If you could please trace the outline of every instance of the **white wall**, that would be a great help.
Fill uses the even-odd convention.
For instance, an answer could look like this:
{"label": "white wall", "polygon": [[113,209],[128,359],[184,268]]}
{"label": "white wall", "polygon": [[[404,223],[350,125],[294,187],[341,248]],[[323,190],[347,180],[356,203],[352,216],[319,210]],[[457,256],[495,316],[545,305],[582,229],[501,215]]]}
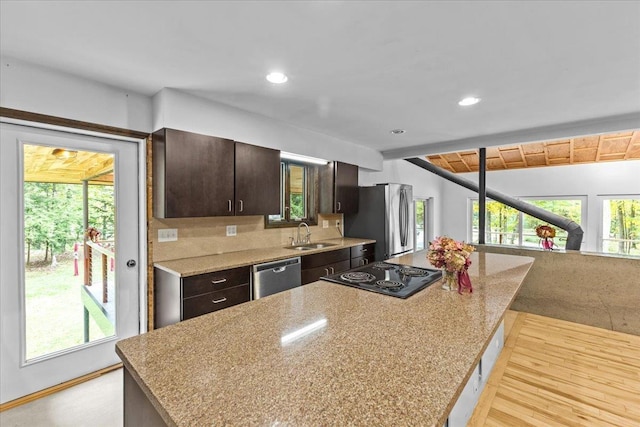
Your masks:
{"label": "white wall", "polygon": [[1,59],[0,88],[0,105],[4,107],[116,127],[145,132],[152,132],[152,107],[151,98],[140,94],[53,70],[7,57]]}
{"label": "white wall", "polygon": [[[609,195],[640,195],[640,161],[609,162],[590,164],[497,171],[487,172],[487,187],[515,197],[562,196],[587,196],[587,213],[586,224],[581,224],[586,234],[581,249],[587,251],[598,251],[597,243],[599,238],[601,201],[600,196]],[[442,212],[446,213],[446,218],[442,222],[442,233],[458,239],[468,239],[469,215],[468,200],[478,194],[447,181],[443,181],[442,194]],[[468,173],[461,176],[477,183],[478,177],[476,173]]]}
{"label": "white wall", "polygon": [[0,79],[0,105],[4,107],[145,132],[151,132],[162,127],[169,127],[233,139],[249,143],[331,160],[339,160],[375,170],[382,169],[382,155],[374,150],[312,131],[300,128],[256,114],[187,94],[174,89],[164,89],[154,96],[150,97],[9,57],[2,57]]}
{"label": "white wall", "polygon": [[192,95],[173,89],[165,88],[154,96],[154,130],[166,127],[232,139],[252,144],[278,149],[284,151],[332,160],[338,160],[374,170],[382,170],[382,156],[378,151],[312,131],[300,128],[253,113]]}

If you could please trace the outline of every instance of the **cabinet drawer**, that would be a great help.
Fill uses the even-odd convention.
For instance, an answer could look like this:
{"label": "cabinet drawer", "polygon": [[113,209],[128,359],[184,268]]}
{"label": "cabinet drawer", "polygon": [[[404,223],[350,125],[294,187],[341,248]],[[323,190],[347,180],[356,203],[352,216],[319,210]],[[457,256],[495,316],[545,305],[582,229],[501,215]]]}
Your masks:
{"label": "cabinet drawer", "polygon": [[183,278],[182,281],[183,290],[182,297],[187,298],[202,294],[221,290],[240,285],[249,283],[250,273],[250,266],[242,267]]}
{"label": "cabinet drawer", "polygon": [[302,285],[307,284],[319,280],[320,277],[325,276],[329,274],[339,273],[348,270],[350,267],[350,260],[345,260],[334,263],[310,269],[302,270]]}
{"label": "cabinet drawer", "polygon": [[363,257],[366,256],[373,255],[375,251],[375,246],[374,242],[369,244],[361,245],[351,247],[351,258]]}
{"label": "cabinet drawer", "polygon": [[303,270],[308,269],[324,266],[342,261],[349,260],[350,258],[350,248],[343,248],[343,249],[320,253],[302,256],[302,263],[301,267]]}
{"label": "cabinet drawer", "polygon": [[182,321],[195,317],[215,311],[248,301],[250,300],[250,295],[249,284],[238,286],[189,298],[183,299]]}
{"label": "cabinet drawer", "polygon": [[350,268],[353,268],[362,266],[371,263],[375,261],[375,254],[372,252],[367,255],[354,258],[351,259],[351,264]]}

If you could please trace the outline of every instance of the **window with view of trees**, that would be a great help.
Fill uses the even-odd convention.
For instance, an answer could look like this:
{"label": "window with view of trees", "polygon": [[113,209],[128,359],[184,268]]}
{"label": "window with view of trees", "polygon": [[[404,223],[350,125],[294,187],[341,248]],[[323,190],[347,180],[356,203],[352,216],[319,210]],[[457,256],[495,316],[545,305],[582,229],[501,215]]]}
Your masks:
{"label": "window with view of trees", "polygon": [[601,252],[640,256],[640,197],[630,198],[607,198],[602,201],[602,236],[600,240]]}
{"label": "window with view of trees", "polygon": [[267,226],[281,226],[296,225],[301,222],[314,223],[316,221],[314,196],[315,178],[318,175],[314,166],[302,164],[291,161],[281,161],[280,188],[280,215],[267,215]]}
{"label": "window with view of trees", "polygon": [[[535,228],[541,224],[545,224],[545,222],[520,212],[497,201],[487,200],[486,207],[486,242],[491,244],[521,246],[540,247],[540,239],[536,236]],[[551,197],[539,198],[521,198],[529,203],[546,210],[570,219],[581,225],[586,215],[584,211],[586,204],[583,197],[569,198]],[[477,199],[473,199],[471,205],[471,241],[478,243],[478,218],[479,208]],[[555,244],[561,248],[565,248],[567,235],[566,231],[556,228]]]}
{"label": "window with view of trees", "polygon": [[[34,182],[24,182],[24,214],[25,220],[24,227],[27,265],[31,263],[31,250],[44,250],[44,262],[48,261],[55,254],[62,254],[75,242],[81,241],[84,233],[83,218],[83,205],[82,186],[77,184],[69,184]],[[114,203],[113,186],[107,185],[89,185],[88,190],[88,203],[90,223],[101,230],[101,240],[112,240],[114,236]]]}

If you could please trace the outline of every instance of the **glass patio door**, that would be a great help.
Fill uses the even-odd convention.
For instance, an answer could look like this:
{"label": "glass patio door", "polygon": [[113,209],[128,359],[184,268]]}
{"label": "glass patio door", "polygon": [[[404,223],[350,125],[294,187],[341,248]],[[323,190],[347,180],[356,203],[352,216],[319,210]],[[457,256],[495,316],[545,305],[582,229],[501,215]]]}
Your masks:
{"label": "glass patio door", "polygon": [[0,373],[2,378],[0,401],[4,403],[118,363],[115,347],[116,341],[139,333],[139,239],[138,148],[136,143],[33,128],[2,123],[1,127],[0,186],[2,197],[0,212],[0,287],[1,331]]}

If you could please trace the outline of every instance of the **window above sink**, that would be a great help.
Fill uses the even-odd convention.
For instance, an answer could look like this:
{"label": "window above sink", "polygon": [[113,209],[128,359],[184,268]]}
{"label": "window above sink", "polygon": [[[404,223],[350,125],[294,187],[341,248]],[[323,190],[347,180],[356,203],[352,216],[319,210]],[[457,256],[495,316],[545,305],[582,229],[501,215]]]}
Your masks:
{"label": "window above sink", "polygon": [[282,159],[280,166],[280,215],[269,215],[265,216],[265,228],[290,227],[298,226],[302,222],[312,225],[317,225],[318,201],[318,196],[316,192],[318,180],[318,166],[314,165],[306,164],[291,160]]}

